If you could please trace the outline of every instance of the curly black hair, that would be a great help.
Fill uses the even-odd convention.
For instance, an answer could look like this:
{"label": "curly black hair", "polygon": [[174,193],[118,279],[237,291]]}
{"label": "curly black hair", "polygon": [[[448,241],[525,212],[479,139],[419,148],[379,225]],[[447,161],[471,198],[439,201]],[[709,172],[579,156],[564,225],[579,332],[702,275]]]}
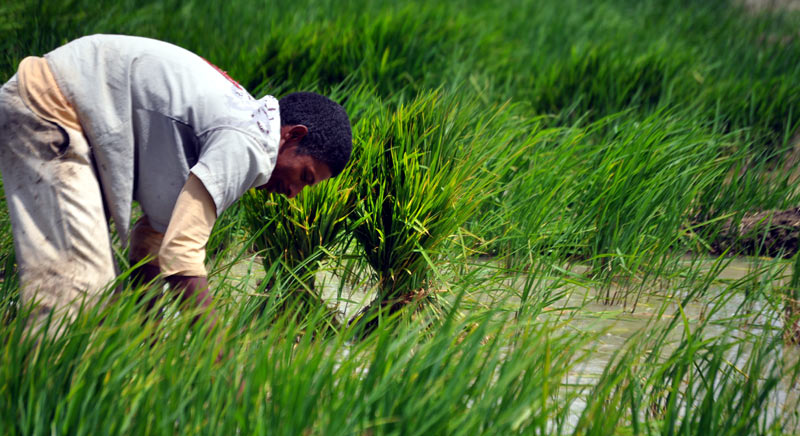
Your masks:
{"label": "curly black hair", "polygon": [[326,97],[312,92],[295,92],[282,97],[279,102],[281,126],[302,124],[308,128],[308,134],[300,140],[298,152],[309,155],[325,163],[330,169],[332,176],[337,176],[344,168],[350,158],[352,150],[352,132],[349,117],[342,106]]}

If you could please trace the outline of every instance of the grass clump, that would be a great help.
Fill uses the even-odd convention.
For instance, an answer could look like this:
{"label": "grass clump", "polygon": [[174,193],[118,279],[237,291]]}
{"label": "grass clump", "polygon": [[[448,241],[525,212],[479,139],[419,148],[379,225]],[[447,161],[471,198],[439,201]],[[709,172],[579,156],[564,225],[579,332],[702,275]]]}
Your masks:
{"label": "grass clump", "polygon": [[[280,296],[290,307],[295,299],[304,302],[301,311],[324,304],[315,285],[315,274],[324,260],[343,243],[344,231],[349,228],[348,219],[355,201],[350,178],[346,175],[322,183],[313,189],[307,189],[294,200],[289,200],[279,195],[258,191],[249,192],[241,201],[244,222],[251,236],[248,241],[262,258],[265,270],[274,270],[275,276],[263,285],[267,292],[283,292],[288,288],[289,292]],[[276,281],[284,285],[276,287]]]}
{"label": "grass clump", "polygon": [[[492,320],[491,312],[460,320],[450,317],[433,330],[413,320],[396,319],[391,323],[404,329],[386,328],[364,340],[351,342],[357,333],[352,327],[328,338],[310,334],[308,328],[324,321],[324,312],[314,310],[306,324],[299,324],[273,300],[262,317],[247,321],[241,316],[262,303],[253,299],[240,301],[235,311],[222,310],[221,314],[233,327],[243,320],[248,328],[239,333],[218,331],[208,337],[191,324],[192,313],[175,314],[156,324],[141,317],[141,309],[131,299],[117,301],[101,310],[83,312],[58,338],[43,340],[38,344],[21,336],[22,317],[8,328],[15,345],[6,342],[0,355],[3,405],[0,411],[6,434],[37,434],[53,430],[71,434],[123,433],[182,434],[208,433],[289,434],[348,434],[366,432],[389,434],[417,432],[428,434],[473,434],[491,427],[510,432],[531,428],[544,429],[550,416],[562,413],[563,406],[554,400],[560,378],[565,374],[584,340],[577,335],[552,333],[535,323],[507,326]],[[224,360],[214,361],[220,347],[230,351]],[[174,307],[167,305],[166,313],[174,312]]]}
{"label": "grass clump", "polygon": [[357,203],[354,210],[353,234],[375,276],[378,292],[375,302],[366,308],[364,314],[369,320],[375,311],[385,308],[391,313],[408,303],[421,300],[435,303],[438,299],[432,275],[432,264],[451,236],[468,221],[492,189],[493,176],[485,171],[488,162],[516,155],[520,151],[513,148],[514,133],[510,127],[514,122],[507,107],[485,109],[477,101],[436,93],[425,93],[387,113],[383,109],[370,121],[358,125],[356,135],[360,139],[354,159],[360,164],[355,174]]}
{"label": "grass clump", "polygon": [[[582,0],[441,3],[362,0],[345,3],[300,0],[264,5],[236,0],[222,4],[198,1],[45,2],[21,0],[0,6],[0,80],[9,79],[24,55],[41,55],[67,41],[89,33],[124,33],[159,38],[187,47],[226,70],[256,95],[319,90],[345,106],[354,124],[354,159],[343,175],[289,200],[252,192],[221,218],[208,246],[219,324],[210,334],[190,322],[200,314],[164,301],[161,318],[146,314],[130,289],[118,299],[84,312],[57,337],[35,340],[22,335],[28,308],[21,307],[8,216],[0,205],[0,427],[1,434],[695,434],[796,434],[798,353],[780,340],[796,319],[797,261],[753,259],[732,279],[729,269],[744,261],[706,257],[729,236],[731,251],[746,244],[735,231],[747,214],[797,206],[796,171],[785,158],[796,151],[799,13],[755,13],[730,2]],[[352,323],[334,323],[331,305],[371,299]],[[318,274],[324,266],[341,280],[336,297],[323,293]],[[762,240],[748,247],[754,255],[794,256]],[[256,254],[262,256],[243,274],[231,272]],[[753,234],[766,234],[768,219]]]}

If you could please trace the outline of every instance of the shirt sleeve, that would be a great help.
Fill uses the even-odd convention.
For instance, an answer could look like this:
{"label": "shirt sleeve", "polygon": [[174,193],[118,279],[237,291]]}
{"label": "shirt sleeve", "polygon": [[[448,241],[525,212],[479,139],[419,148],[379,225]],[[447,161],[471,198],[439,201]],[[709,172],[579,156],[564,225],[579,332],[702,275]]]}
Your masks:
{"label": "shirt sleeve", "polygon": [[216,210],[213,200],[201,181],[193,174],[191,174],[179,195],[158,254],[160,268],[163,275],[208,276],[204,265],[205,257],[205,248],[216,219]]}
{"label": "shirt sleeve", "polygon": [[130,239],[129,258],[131,265],[135,264],[144,259],[149,258],[148,264],[159,268],[158,257],[158,253],[163,241],[164,234],[157,231],[151,227],[148,217],[144,214],[135,224],[131,230],[130,235]]}
{"label": "shirt sleeve", "polygon": [[268,181],[275,164],[277,156],[277,145],[268,147],[258,141],[251,135],[235,129],[228,128],[214,130],[203,135],[203,143],[198,162],[190,171],[202,182],[214,202],[218,216],[249,189],[264,184]]}

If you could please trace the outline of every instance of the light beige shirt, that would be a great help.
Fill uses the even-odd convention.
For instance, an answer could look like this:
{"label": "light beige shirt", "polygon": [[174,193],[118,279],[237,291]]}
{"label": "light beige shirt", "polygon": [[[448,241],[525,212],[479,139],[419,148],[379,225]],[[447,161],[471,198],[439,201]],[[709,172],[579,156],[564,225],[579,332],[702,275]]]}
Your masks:
{"label": "light beige shirt", "polygon": [[27,57],[20,62],[17,75],[19,83],[20,96],[29,109],[37,115],[49,121],[54,122],[77,131],[83,132],[76,112],[73,107],[64,97],[59,88],[45,59],[38,57]]}
{"label": "light beige shirt", "polygon": [[[158,232],[151,227],[146,217],[136,222],[131,239],[131,258],[137,261],[149,256],[151,264],[159,266],[164,275],[207,276],[204,265],[205,247],[216,219],[216,205],[201,181],[191,173],[178,197],[165,234]],[[39,116],[47,120],[78,131],[83,132],[75,109],[63,96],[44,58],[28,57],[21,62],[18,69],[18,78],[20,85],[20,96],[28,107]]]}
{"label": "light beige shirt", "polygon": [[63,96],[75,107],[84,133],[92,147],[92,153],[108,210],[115,223],[121,241],[125,244],[128,238],[132,204],[136,200],[155,231],[166,233],[178,197],[191,172],[197,177],[214,200],[218,215],[247,191],[268,181],[276,163],[280,131],[280,118],[277,98],[267,96],[257,99],[203,58],[187,50],[162,41],[125,35],[90,35],[72,41],[44,55]]}

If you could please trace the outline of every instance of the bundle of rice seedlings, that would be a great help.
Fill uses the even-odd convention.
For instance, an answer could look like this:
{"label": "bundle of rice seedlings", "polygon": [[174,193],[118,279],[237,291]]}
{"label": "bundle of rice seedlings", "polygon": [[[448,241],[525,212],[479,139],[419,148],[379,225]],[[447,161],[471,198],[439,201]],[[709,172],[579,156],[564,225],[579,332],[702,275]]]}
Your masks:
{"label": "bundle of rice seedlings", "polygon": [[353,319],[362,321],[366,330],[371,330],[378,324],[381,313],[390,314],[409,304],[419,308],[431,302],[434,309],[443,303],[433,279],[433,268],[437,255],[451,236],[471,217],[486,196],[490,194],[495,177],[485,169],[487,162],[506,154],[513,155],[519,150],[508,150],[509,142],[514,138],[513,129],[503,129],[512,119],[508,107],[485,108],[475,100],[438,92],[421,94],[408,103],[399,105],[395,110],[380,109],[377,115],[358,126],[356,135],[360,140],[353,176],[359,201],[353,211],[353,234],[362,249],[365,261],[372,269],[377,287],[377,297]]}
{"label": "bundle of rice seedlings", "polygon": [[271,292],[280,292],[279,298],[285,301],[286,305],[302,311],[325,304],[315,289],[315,275],[321,262],[339,241],[347,224],[347,218],[352,208],[352,189],[345,174],[303,191],[294,200],[264,191],[251,191],[241,199],[242,219],[251,236],[252,245],[263,257],[264,269],[274,271],[274,275],[259,287]]}

